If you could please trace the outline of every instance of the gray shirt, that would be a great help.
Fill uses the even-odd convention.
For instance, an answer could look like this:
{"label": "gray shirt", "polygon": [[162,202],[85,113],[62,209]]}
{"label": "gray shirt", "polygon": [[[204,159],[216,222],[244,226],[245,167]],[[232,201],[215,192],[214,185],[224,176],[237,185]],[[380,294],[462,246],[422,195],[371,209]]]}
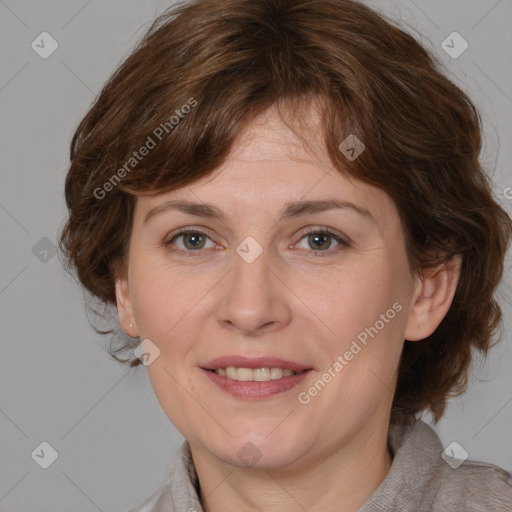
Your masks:
{"label": "gray shirt", "polygon": [[[392,466],[385,479],[369,498],[358,512],[366,512],[512,512],[512,487],[508,482],[509,476],[506,471],[494,465],[467,460],[459,465],[460,461],[442,456],[443,448],[435,431],[426,423],[417,419],[411,426],[391,426],[388,435],[388,444],[393,456]],[[178,450],[171,464],[170,478],[163,487],[141,506],[129,512],[203,512],[198,496],[198,479],[192,459],[189,444],[185,441]]]}

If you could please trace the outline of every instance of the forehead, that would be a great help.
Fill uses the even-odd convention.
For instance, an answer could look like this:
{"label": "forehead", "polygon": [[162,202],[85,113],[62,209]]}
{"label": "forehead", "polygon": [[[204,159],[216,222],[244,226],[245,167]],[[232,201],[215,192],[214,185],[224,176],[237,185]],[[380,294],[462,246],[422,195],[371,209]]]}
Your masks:
{"label": "forehead", "polygon": [[136,208],[143,216],[151,209],[168,200],[179,199],[213,204],[236,218],[242,212],[255,211],[276,216],[282,209],[283,204],[304,200],[334,199],[355,203],[363,209],[370,211],[379,224],[398,218],[395,205],[386,193],[379,189],[349,176],[333,166],[325,147],[318,112],[313,108],[307,112],[307,124],[301,124],[300,132],[289,127],[279,114],[276,108],[272,107],[247,124],[236,139],[230,152],[223,164],[209,175],[189,185],[165,194],[138,199]]}
{"label": "forehead", "polygon": [[296,124],[291,124],[292,120],[288,118],[286,110],[279,110],[273,106],[258,116],[251,122],[246,125],[237,138],[227,160],[265,161],[263,160],[303,160],[310,162],[316,159],[325,160],[326,154],[322,137],[320,136],[321,130],[319,115],[314,108],[309,108],[305,118],[306,122],[301,124],[299,133]]}

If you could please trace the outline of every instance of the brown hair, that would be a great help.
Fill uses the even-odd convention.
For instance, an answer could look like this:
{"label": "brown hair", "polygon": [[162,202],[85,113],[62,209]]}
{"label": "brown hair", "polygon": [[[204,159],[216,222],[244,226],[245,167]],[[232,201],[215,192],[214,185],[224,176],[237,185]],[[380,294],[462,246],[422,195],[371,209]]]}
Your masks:
{"label": "brown hair", "polygon": [[[75,271],[84,288],[105,305],[115,305],[115,274],[124,271],[124,259],[131,232],[135,195],[159,193],[179,188],[211,173],[223,162],[242,128],[270,106],[283,104],[302,112],[314,97],[321,100],[323,133],[328,154],[339,171],[382,189],[395,201],[402,223],[412,272],[420,273],[458,254],[463,258],[461,276],[451,308],[437,330],[422,342],[406,342],[402,354],[392,413],[394,418],[407,417],[428,408],[437,421],[443,414],[447,397],[464,392],[473,348],[486,354],[501,319],[501,311],[495,297],[512,228],[511,219],[492,197],[490,183],[479,162],[481,123],[479,114],[466,94],[441,73],[439,63],[414,38],[368,7],[350,0],[199,0],[173,8],[157,18],[129,57],[117,69],[79,125],[71,143],[71,164],[64,189],[70,216],[61,234],[60,245],[69,269]],[[356,159],[350,162],[337,147],[351,133],[363,141],[367,149]],[[156,144],[142,160],[134,160],[134,150],[150,145],[149,138]],[[128,343],[111,353],[118,360],[116,353],[132,346]],[[141,362],[134,357],[129,363],[134,367]]]}

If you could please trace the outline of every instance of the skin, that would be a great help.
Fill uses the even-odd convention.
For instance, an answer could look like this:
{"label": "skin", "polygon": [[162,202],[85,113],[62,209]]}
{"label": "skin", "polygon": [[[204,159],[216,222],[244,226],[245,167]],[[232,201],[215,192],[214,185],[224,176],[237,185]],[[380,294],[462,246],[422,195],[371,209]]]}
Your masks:
{"label": "skin", "polygon": [[[411,274],[406,255],[403,229],[394,203],[383,191],[345,176],[333,167],[323,148],[315,109],[310,110],[309,150],[305,148],[272,108],[254,120],[240,135],[227,161],[211,175],[182,189],[152,197],[137,198],[125,276],[115,281],[120,324],[129,335],[151,340],[161,352],[147,369],[154,391],[166,415],[189,442],[200,483],[203,508],[208,512],[249,510],[285,511],[358,510],[384,479],[393,461],[387,449],[387,433],[398,364],[404,340],[420,340],[432,334],[450,308],[460,271],[459,259],[421,278]],[[209,381],[200,367],[213,358],[227,355],[272,356],[304,364],[313,369],[297,387],[264,399],[235,398]],[[298,401],[299,392],[306,391],[349,347],[358,334],[374,324],[397,302],[403,309],[305,406]],[[371,218],[346,207],[279,221],[280,214],[286,203],[302,200],[322,200],[335,198],[369,210]],[[154,216],[144,225],[144,217],[153,208],[173,198],[214,205],[225,213],[224,221],[169,210]],[[246,263],[235,250],[248,235],[255,239],[263,251],[253,263]],[[194,235],[180,236],[166,245],[183,226],[207,232],[199,256],[193,247]],[[254,467],[248,467],[236,454],[249,441],[262,457]],[[347,246],[330,237],[315,243],[303,230],[309,226],[321,235],[327,229],[349,241]]]}

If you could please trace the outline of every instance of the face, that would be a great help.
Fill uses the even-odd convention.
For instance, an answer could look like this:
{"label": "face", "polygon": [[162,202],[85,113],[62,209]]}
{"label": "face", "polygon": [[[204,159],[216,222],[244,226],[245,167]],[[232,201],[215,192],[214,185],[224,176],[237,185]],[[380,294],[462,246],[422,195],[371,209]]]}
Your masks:
{"label": "face", "polygon": [[[261,468],[296,467],[345,447],[376,427],[387,427],[399,359],[416,290],[406,256],[404,236],[395,205],[383,191],[341,175],[328,160],[314,124],[319,121],[313,112],[311,138],[317,151],[308,151],[271,108],[245,129],[224,165],[202,180],[171,193],[137,199],[125,279],[117,281],[118,307],[123,328],[143,340],[149,339],[160,353],[147,368],[154,391],[165,413],[197,453],[202,452],[233,465],[243,467],[246,455],[260,457]],[[136,326],[130,331],[129,320]]]}

